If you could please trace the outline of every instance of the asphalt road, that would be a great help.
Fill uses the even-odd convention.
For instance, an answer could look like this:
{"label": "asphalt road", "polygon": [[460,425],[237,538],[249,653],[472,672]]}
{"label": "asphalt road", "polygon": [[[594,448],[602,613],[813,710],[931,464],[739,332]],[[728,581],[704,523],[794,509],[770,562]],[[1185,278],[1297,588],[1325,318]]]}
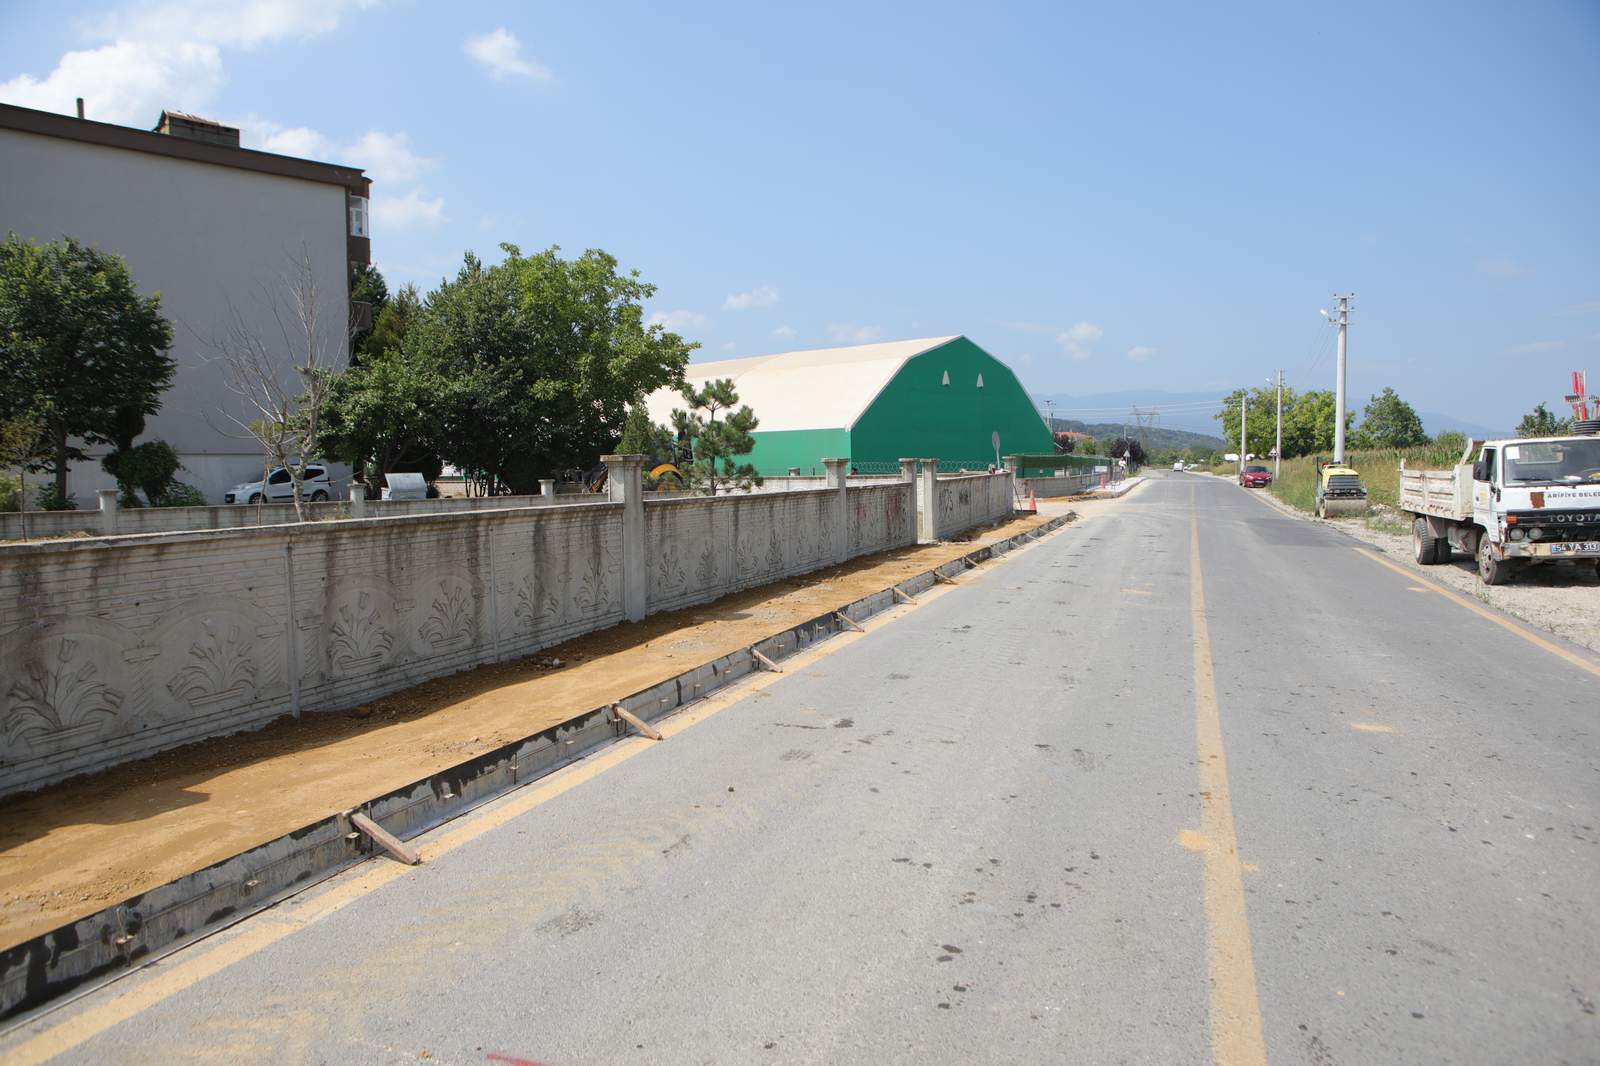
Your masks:
{"label": "asphalt road", "polygon": [[1600,663],[1575,664],[1364,556],[1341,534],[1277,514],[1221,480],[1159,477],[1117,506],[807,656],[804,662],[667,722],[665,742],[630,741],[425,837],[425,866],[374,862],[89,996],[0,1041],[0,1061],[141,1062],[676,1062],[1465,1063],[1600,1062],[1600,738]]}

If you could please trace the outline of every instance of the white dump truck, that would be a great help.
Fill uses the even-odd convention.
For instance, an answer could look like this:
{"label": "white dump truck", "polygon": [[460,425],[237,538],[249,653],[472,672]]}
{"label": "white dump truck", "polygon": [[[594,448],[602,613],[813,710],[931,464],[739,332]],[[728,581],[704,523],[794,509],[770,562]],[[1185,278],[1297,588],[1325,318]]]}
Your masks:
{"label": "white dump truck", "polygon": [[1400,507],[1411,518],[1416,561],[1425,565],[1448,562],[1455,549],[1475,557],[1481,581],[1491,585],[1505,584],[1523,567],[1565,562],[1600,569],[1600,440],[1599,425],[1593,421],[1580,423],[1573,435],[1519,439],[1469,441],[1459,463],[1451,470],[1415,470],[1400,466]]}

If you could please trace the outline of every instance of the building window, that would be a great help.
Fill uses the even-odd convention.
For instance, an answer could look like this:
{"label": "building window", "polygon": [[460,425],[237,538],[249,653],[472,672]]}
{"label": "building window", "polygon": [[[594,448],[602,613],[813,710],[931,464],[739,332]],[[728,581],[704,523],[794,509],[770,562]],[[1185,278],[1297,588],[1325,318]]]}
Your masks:
{"label": "building window", "polygon": [[352,196],[349,199],[349,232],[351,236],[360,237],[368,237],[368,199],[364,197]]}
{"label": "building window", "polygon": [[980,372],[977,377],[976,383],[976,387],[980,389],[984,388],[984,382],[983,377]]}
{"label": "building window", "polygon": [[943,386],[950,386],[950,379],[948,370],[943,372],[942,383]]}

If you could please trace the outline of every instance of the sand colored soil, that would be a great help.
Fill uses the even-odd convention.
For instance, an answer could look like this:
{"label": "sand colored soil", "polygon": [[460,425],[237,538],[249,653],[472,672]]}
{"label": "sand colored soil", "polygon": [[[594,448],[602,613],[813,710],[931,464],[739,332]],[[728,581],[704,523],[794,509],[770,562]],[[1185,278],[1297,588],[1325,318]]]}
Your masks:
{"label": "sand colored soil", "polygon": [[977,544],[1015,536],[1066,510],[1058,505],[978,532],[966,540],[883,553],[690,608],[589,634],[523,659],[442,677],[349,711],[281,719],[258,731],[210,740],[0,802],[0,947],[10,946],[504,744],[552,726],[969,552]]}

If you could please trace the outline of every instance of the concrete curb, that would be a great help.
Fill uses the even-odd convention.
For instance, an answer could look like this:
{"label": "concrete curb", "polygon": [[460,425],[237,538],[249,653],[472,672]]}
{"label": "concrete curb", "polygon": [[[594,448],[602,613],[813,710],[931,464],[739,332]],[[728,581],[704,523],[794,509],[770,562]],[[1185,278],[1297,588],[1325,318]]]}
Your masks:
{"label": "concrete curb", "polygon": [[[75,990],[108,980],[214,933],[371,857],[377,849],[370,839],[352,828],[351,815],[362,813],[402,840],[418,835],[580,759],[627,733],[628,725],[607,704],[558,725],[484,753],[361,804],[358,808],[328,817],[0,952],[0,1020],[11,1019]],[[638,718],[651,722],[760,668],[753,651],[778,662],[848,629],[832,610],[616,701]],[[1019,535],[984,546],[847,604],[836,612],[858,622],[896,605],[895,589],[914,595],[936,584],[935,571],[949,577],[1055,532],[1075,516],[1068,512]]]}

